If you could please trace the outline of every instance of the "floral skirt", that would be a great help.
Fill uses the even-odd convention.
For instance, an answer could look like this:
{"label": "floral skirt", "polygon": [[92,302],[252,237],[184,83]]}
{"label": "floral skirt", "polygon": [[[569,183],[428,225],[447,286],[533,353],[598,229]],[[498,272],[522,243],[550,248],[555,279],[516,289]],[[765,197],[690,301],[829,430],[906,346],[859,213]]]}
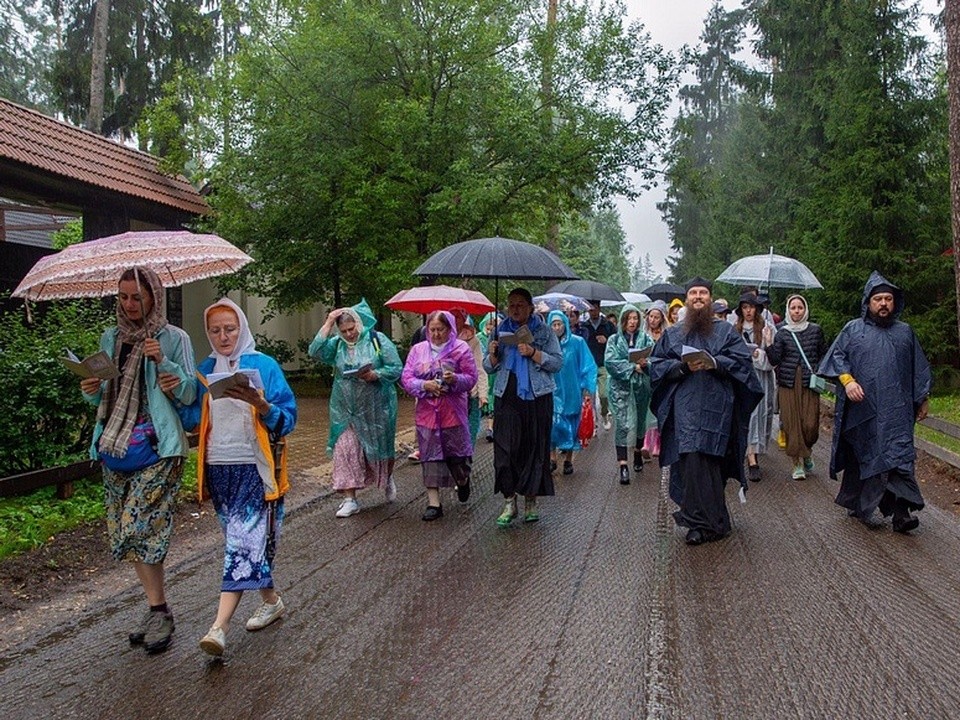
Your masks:
{"label": "floral skirt", "polygon": [[209,491],[226,540],[221,591],[233,592],[274,587],[272,572],[273,560],[283,518],[283,498],[268,503],[264,497],[264,487],[255,464],[207,465],[206,472]]}
{"label": "floral skirt", "polygon": [[168,551],[173,527],[173,516],[177,495],[183,475],[184,464],[182,457],[168,457],[144,469],[129,473],[116,472],[102,467],[107,531],[113,557],[117,560],[153,564],[163,563]]}
{"label": "floral skirt", "polygon": [[332,482],[334,490],[359,489],[374,485],[384,488],[389,477],[389,459],[372,462],[368,462],[354,427],[350,425],[339,437],[333,451],[333,461]]}

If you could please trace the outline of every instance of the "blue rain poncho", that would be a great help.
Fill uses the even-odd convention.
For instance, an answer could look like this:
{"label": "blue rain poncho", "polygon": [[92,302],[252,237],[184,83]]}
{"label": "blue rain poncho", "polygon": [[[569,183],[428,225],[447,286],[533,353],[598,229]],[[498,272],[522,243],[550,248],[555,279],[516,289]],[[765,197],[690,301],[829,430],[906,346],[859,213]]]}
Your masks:
{"label": "blue rain poncho", "polygon": [[[325,337],[319,332],[309,347],[308,355],[334,367],[335,376],[329,404],[330,425],[327,452],[331,454],[340,436],[348,427],[353,426],[368,462],[376,462],[394,457],[397,414],[397,396],[395,384],[400,376],[403,367],[395,346],[389,338],[373,329],[376,319],[367,302],[363,300],[348,310],[363,328],[356,342],[351,348],[335,329],[330,336]],[[344,377],[344,370],[361,367],[368,362],[379,376],[379,381],[369,383],[358,378]]]}
{"label": "blue rain poncho", "polygon": [[597,385],[597,366],[585,340],[571,332],[569,321],[564,312],[554,310],[548,314],[547,324],[553,332],[553,321],[559,319],[564,323],[564,335],[559,339],[563,360],[562,369],[554,375],[556,386],[553,397],[554,405],[554,417],[552,435],[552,445],[561,450],[579,449],[577,438],[580,421],[583,392],[596,393]]}

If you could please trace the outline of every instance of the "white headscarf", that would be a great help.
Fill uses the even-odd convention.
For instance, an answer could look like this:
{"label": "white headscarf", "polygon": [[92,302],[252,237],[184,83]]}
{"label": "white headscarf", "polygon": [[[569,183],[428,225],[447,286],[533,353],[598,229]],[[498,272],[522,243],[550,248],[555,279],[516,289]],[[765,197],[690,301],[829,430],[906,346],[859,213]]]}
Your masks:
{"label": "white headscarf", "polygon": [[[786,310],[784,318],[784,327],[793,332],[802,332],[808,327],[809,307],[807,302],[804,297],[798,294],[793,294],[788,297],[786,303]],[[792,322],[789,307],[793,299],[800,299],[803,303],[805,309],[800,321],[796,323]]]}
{"label": "white headscarf", "polygon": [[223,298],[210,305],[204,312],[204,323],[205,331],[208,327],[209,316],[212,311],[221,307],[230,309],[237,315],[240,331],[236,345],[229,356],[222,355],[211,345],[212,351],[209,357],[215,358],[214,372],[229,372],[236,369],[240,355],[256,352],[256,344],[249,327],[248,321],[244,313],[237,304],[228,298]]}

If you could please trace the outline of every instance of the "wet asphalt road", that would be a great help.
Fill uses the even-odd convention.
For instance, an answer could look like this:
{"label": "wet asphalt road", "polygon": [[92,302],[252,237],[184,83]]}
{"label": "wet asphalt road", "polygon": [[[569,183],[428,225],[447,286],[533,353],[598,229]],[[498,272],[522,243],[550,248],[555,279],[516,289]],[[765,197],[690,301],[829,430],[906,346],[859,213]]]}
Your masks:
{"label": "wet asphalt road", "polygon": [[[150,658],[124,640],[141,611],[139,593],[132,588],[68,616],[55,613],[41,633],[0,653],[0,693],[4,718],[926,718],[960,718],[960,567],[960,521],[932,507],[922,512],[920,529],[909,538],[853,521],[831,502],[837,486],[822,470],[803,483],[788,480],[788,460],[775,449],[765,464],[766,480],[751,486],[746,506],[738,506],[732,484],[727,491],[736,531],[725,541],[694,548],[684,546],[682,531],[674,527],[659,471],[648,465],[642,478],[623,488],[615,481],[611,433],[604,433],[578,457],[576,474],[557,479],[557,497],[542,501],[542,521],[501,530],[493,524],[502,502],[492,494],[490,447],[479,447],[473,496],[465,507],[446,495],[442,521],[419,521],[425,502],[416,465],[399,470],[399,502],[387,506],[375,489],[361,492],[362,513],[347,520],[335,520],[336,498],[323,497],[289,514],[279,552],[277,577],[289,609],[286,618],[258,634],[243,631],[243,622],[257,604],[251,593],[245,597],[228,637],[226,662],[209,661],[195,645],[213,617],[219,578],[219,546],[169,567],[169,595],[177,617],[176,643],[166,654]],[[817,464],[825,468],[825,444],[818,449]]]}

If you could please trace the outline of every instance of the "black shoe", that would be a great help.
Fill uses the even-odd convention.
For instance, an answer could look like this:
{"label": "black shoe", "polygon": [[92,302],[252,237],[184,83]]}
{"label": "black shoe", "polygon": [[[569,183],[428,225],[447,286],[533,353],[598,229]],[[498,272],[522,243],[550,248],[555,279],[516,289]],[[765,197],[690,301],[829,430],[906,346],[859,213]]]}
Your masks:
{"label": "black shoe", "polygon": [[566,460],[563,465],[563,475],[571,475],[574,471],[572,461]]}
{"label": "black shoe", "polygon": [[919,526],[919,519],[915,516],[911,516],[908,511],[905,515],[896,514],[893,519],[893,531],[900,533],[907,533],[915,529]]}
{"label": "black shoe", "polygon": [[707,539],[703,533],[703,532],[697,529],[692,529],[688,531],[685,540],[686,544],[694,546],[707,542]]}
{"label": "black shoe", "polygon": [[626,465],[619,465],[619,483],[622,485],[626,485],[630,484],[630,478],[629,471]]}
{"label": "black shoe", "polygon": [[428,506],[421,519],[424,521],[430,521],[437,520],[443,516],[442,506]]}
{"label": "black shoe", "polygon": [[557,462],[555,461],[551,461],[550,466],[551,472],[555,472],[557,469]]}
{"label": "black shoe", "polygon": [[634,452],[633,465],[633,470],[638,473],[642,472],[643,468],[643,458],[641,452]]}
{"label": "black shoe", "polygon": [[761,474],[760,468],[759,464],[753,465],[748,464],[747,473],[747,477],[749,481],[758,482],[762,479]]}
{"label": "black shoe", "polygon": [[463,484],[457,485],[457,488],[456,488],[458,500],[462,503],[467,502],[470,496],[471,489],[470,484],[469,477]]}
{"label": "black shoe", "polygon": [[485,438],[488,443],[493,443],[494,441],[494,435],[492,430],[487,430],[485,434]]}

